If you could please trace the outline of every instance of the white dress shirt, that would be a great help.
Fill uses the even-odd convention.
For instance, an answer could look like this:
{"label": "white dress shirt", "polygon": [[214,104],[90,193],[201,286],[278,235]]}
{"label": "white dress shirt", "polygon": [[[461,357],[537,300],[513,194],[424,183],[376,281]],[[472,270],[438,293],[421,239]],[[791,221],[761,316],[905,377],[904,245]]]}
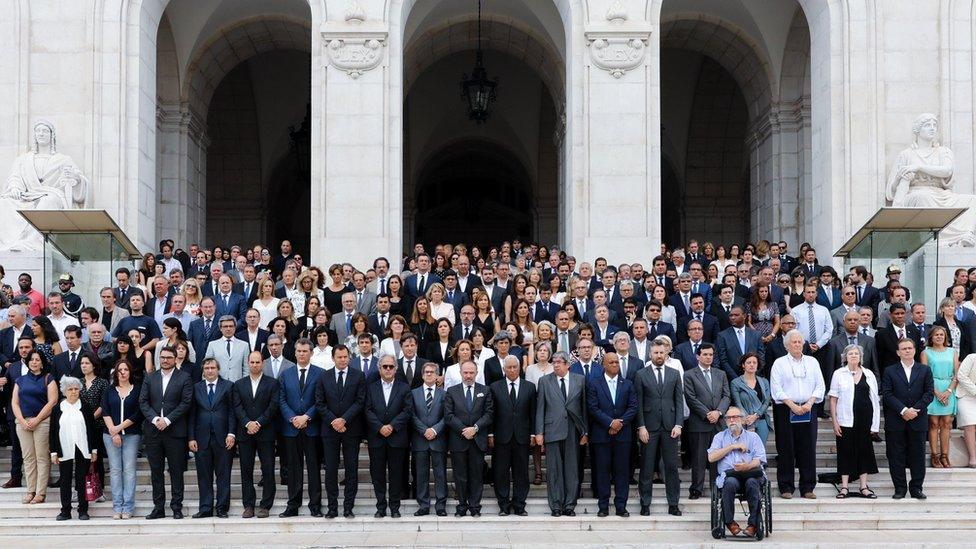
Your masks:
{"label": "white dress shirt", "polygon": [[[815,303],[807,303],[805,302],[793,308],[792,314],[797,324],[796,328],[801,334],[806,342],[811,344],[815,344],[821,347],[825,346],[829,341],[833,332],[833,321],[827,308]],[[814,333],[816,336],[816,340],[810,340],[810,328],[809,317],[811,308],[812,308],[814,319]]]}
{"label": "white dress shirt", "polygon": [[803,404],[813,396],[814,402],[819,403],[823,401],[825,392],[825,383],[818,362],[812,356],[802,355],[799,360],[793,358],[791,353],[777,359],[772,366],[770,376],[770,388],[772,399],[777,403],[781,404],[786,400],[790,400],[799,405]]}
{"label": "white dress shirt", "polygon": [[608,385],[612,403],[615,405],[616,403],[616,394],[617,390],[618,376],[612,377],[605,375],[605,379]]}
{"label": "white dress shirt", "polygon": [[254,377],[250,376],[249,377],[252,390],[252,397],[256,397],[257,390],[262,376],[259,375],[256,380]]}
{"label": "white dress shirt", "polygon": [[384,399],[386,405],[389,405],[391,395],[393,386],[393,382],[388,382],[384,380],[381,382]]}

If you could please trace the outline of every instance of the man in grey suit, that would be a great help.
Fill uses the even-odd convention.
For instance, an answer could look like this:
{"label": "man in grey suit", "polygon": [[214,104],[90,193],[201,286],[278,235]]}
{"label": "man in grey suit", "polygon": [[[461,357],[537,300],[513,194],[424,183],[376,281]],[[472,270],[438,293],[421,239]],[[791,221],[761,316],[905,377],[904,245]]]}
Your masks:
{"label": "man in grey suit", "polygon": [[862,366],[880,376],[879,366],[877,362],[876,345],[874,338],[859,332],[860,313],[854,310],[844,315],[843,328],[840,334],[834,336],[828,344],[827,353],[827,363],[832,365],[831,372],[843,366],[843,351],[848,345],[857,344],[862,348],[863,355],[862,360]]}
{"label": "man in grey suit", "polygon": [[365,274],[361,272],[355,272],[352,279],[353,287],[352,291],[356,300],[355,310],[368,316],[376,311],[376,301],[377,295],[366,288]]}
{"label": "man in grey suit", "polygon": [[419,507],[413,516],[424,516],[430,514],[430,501],[429,484],[431,468],[433,468],[435,504],[435,513],[441,517],[447,516],[446,507],[447,492],[446,471],[446,427],[444,419],[444,389],[437,386],[438,368],[436,364],[428,362],[423,365],[423,383],[411,391],[413,400],[413,431],[411,442],[414,463],[416,468],[415,475],[416,496]]}
{"label": "man in grey suit", "polygon": [[844,286],[841,290],[841,303],[834,308],[830,310],[830,316],[834,327],[833,335],[840,335],[844,330],[844,316],[850,311],[858,312],[858,307],[856,304],[856,289],[851,286]]}
{"label": "man in grey suit", "polygon": [[337,336],[337,342],[344,342],[351,332],[351,320],[353,315],[357,313],[356,302],[356,294],[353,292],[346,292],[341,297],[341,304],[343,310],[333,315],[330,321],[329,326]]}
{"label": "man in grey suit", "polygon": [[263,374],[278,380],[283,372],[295,366],[295,363],[289,360],[282,355],[283,347],[283,343],[277,334],[269,334],[266,345],[270,356],[264,361]]}
{"label": "man in grey suit", "polygon": [[678,469],[678,455],[682,429],[684,402],[681,374],[675,369],[667,367],[665,362],[668,357],[667,345],[660,341],[653,341],[650,350],[650,364],[637,372],[634,381],[638,405],[638,411],[635,421],[639,439],[643,446],[643,456],[639,480],[639,491],[642,516],[649,516],[652,499],[652,475],[659,457],[663,457],[663,470],[669,514],[678,516],[682,514],[678,507],[680,491],[680,481]]}
{"label": "man in grey suit", "polygon": [[232,315],[222,315],[219,322],[221,338],[213,341],[207,346],[205,358],[215,358],[220,366],[220,376],[232,382],[236,381],[247,375],[247,356],[250,351],[249,344],[235,337],[237,329],[237,319]]}
{"label": "man in grey suit", "polygon": [[553,355],[553,372],[542,377],[538,383],[536,424],[535,428],[538,445],[545,445],[548,480],[548,499],[552,516],[575,516],[575,509],[579,495],[579,481],[578,474],[579,446],[587,444],[588,413],[586,403],[586,381],[582,375],[569,372],[570,358],[568,354],[560,351]]}
{"label": "man in grey suit", "polygon": [[[699,366],[685,372],[684,379],[684,389],[685,397],[690,413],[687,426],[689,433],[692,469],[692,481],[689,498],[693,500],[700,498],[704,487],[704,479],[707,463],[707,451],[715,434],[724,429],[723,417],[730,404],[730,389],[726,374],[719,368],[712,368],[715,352],[714,346],[704,342],[698,349]],[[714,480],[714,468],[711,474]]]}

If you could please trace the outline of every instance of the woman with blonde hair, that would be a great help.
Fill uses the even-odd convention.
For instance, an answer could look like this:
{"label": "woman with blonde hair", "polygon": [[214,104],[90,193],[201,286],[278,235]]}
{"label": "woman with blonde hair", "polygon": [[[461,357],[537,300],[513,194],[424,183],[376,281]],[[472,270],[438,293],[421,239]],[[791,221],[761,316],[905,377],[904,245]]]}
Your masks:
{"label": "woman with blonde hair", "polygon": [[456,317],[453,304],[444,301],[446,294],[446,290],[443,284],[438,282],[430,285],[426,292],[426,296],[429,301],[431,316],[436,320],[444,318],[448,320],[453,327],[456,321]]}
{"label": "woman with blonde hair", "polygon": [[949,346],[948,333],[944,327],[936,325],[929,331],[928,344],[922,353],[921,362],[931,368],[934,384],[934,399],[928,406],[927,411],[929,418],[929,440],[932,468],[946,468],[951,467],[948,457],[950,436],[954,417],[956,413],[956,402],[955,391],[957,384],[957,373],[959,369],[959,356],[956,350]]}
{"label": "woman with blonde hair", "polygon": [[266,278],[259,283],[257,295],[251,306],[258,311],[260,317],[259,326],[265,330],[272,319],[278,316],[277,310],[281,300],[274,295],[275,291],[275,284],[270,278]]}
{"label": "woman with blonde hair", "polygon": [[185,310],[189,313],[195,316],[200,316],[200,302],[203,298],[199,282],[194,278],[188,278],[183,284],[181,288],[181,294],[185,297],[186,303]]}

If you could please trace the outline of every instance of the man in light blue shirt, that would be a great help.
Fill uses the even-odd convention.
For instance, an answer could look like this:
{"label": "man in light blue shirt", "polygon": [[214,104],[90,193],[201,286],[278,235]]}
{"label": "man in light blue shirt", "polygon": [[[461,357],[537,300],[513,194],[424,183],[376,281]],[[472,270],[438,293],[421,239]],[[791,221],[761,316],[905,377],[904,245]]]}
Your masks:
{"label": "man in light blue shirt", "polygon": [[[744,491],[747,497],[750,513],[745,534],[750,537],[755,535],[759,522],[760,489],[764,481],[763,469],[767,459],[764,445],[761,439],[755,432],[744,430],[742,424],[743,415],[739,408],[732,406],[726,411],[725,418],[728,427],[715,435],[708,451],[708,462],[717,464],[718,475],[714,485],[722,491],[722,520],[732,535],[737,535],[743,530],[734,520],[735,500],[737,492]],[[746,477],[744,481],[739,478],[740,473]]]}

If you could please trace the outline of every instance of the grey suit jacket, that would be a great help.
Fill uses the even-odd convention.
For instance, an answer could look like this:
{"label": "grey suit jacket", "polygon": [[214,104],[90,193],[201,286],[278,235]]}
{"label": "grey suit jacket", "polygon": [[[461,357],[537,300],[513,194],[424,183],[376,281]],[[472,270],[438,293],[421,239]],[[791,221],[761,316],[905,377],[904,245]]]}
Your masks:
{"label": "grey suit jacket", "polygon": [[830,310],[830,314],[833,324],[834,329],[833,334],[835,336],[842,334],[844,331],[844,317],[847,312],[846,308],[843,304],[835,309]]}
{"label": "grey suit jacket", "polygon": [[247,356],[250,351],[248,343],[233,337],[231,341],[230,353],[228,355],[226,341],[223,337],[213,341],[208,345],[205,358],[215,358],[220,365],[220,376],[223,378],[233,382],[247,375],[248,370],[247,361]]}
{"label": "grey suit jacket", "polygon": [[723,416],[730,405],[730,386],[725,372],[713,365],[711,369],[712,387],[707,386],[706,380],[701,368],[697,366],[685,372],[684,379],[684,391],[686,400],[691,413],[687,423],[689,432],[717,432],[725,427],[723,418],[715,424],[709,423],[705,416],[709,411],[718,410]]}
{"label": "grey suit jacket", "polygon": [[653,364],[638,371],[634,380],[638,406],[638,411],[635,421],[636,428],[645,427],[650,431],[671,431],[675,425],[681,426],[683,422],[684,398],[681,376],[677,370],[663,365],[664,381],[663,385],[657,382],[655,370]]}
{"label": "grey suit jacket", "polygon": [[363,295],[361,300],[356,307],[356,311],[364,314],[368,316],[375,312],[376,298],[377,298],[376,294],[368,289],[364,289]]}
{"label": "grey suit jacket", "polygon": [[584,376],[574,373],[568,373],[568,398],[564,399],[558,379],[553,372],[540,378],[538,383],[536,424],[535,428],[536,434],[542,434],[545,443],[566,440],[572,431],[577,437],[587,434],[588,417],[585,386],[586,382]]}
{"label": "grey suit jacket", "polygon": [[[130,316],[130,312],[122,306],[116,305],[112,313],[112,320],[110,326],[106,326],[106,329],[110,335],[114,329],[121,321],[123,319]],[[104,309],[103,308],[98,314],[104,314]]]}
{"label": "grey suit jacket", "polygon": [[344,342],[351,332],[347,329],[346,322],[346,311],[341,311],[335,314],[334,314],[330,321],[329,327],[334,331],[337,337],[337,341]]}
{"label": "grey suit jacket", "polygon": [[[879,376],[881,374],[878,363],[875,339],[858,332],[857,337],[858,344],[862,349],[862,366],[872,371]],[[843,366],[843,351],[849,343],[845,331],[840,334],[832,338],[828,344],[827,355],[827,363],[831,365],[833,371]]]}
{"label": "grey suit jacket", "polygon": [[281,356],[280,361],[279,370],[277,378],[275,378],[272,367],[271,358],[269,358],[264,361],[263,374],[279,380],[282,373],[291,368],[296,367],[295,363]]}
{"label": "grey suit jacket", "polygon": [[[427,410],[425,388],[423,384],[411,391],[413,401],[413,409],[411,437],[411,447],[413,451],[434,451],[443,452],[447,450],[447,428],[444,418],[444,406],[445,390],[438,386],[433,392],[433,401],[430,411]],[[434,439],[429,441],[425,438],[424,434],[428,428],[433,428],[437,435]]]}

